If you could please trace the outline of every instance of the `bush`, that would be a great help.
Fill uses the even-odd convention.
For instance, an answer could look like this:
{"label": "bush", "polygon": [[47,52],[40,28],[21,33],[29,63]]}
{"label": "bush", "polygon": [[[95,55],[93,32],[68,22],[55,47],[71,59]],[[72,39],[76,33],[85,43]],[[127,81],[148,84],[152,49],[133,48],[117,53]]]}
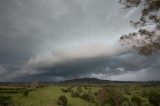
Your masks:
{"label": "bush", "polygon": [[131,102],[132,101],[134,105],[139,106],[141,106],[141,102],[142,102],[141,98],[140,98],[136,96],[132,96],[131,98]]}
{"label": "bush", "polygon": [[124,98],[123,97],[121,93],[116,89],[112,88],[108,89],[106,89],[108,92],[108,103],[109,103],[114,106],[121,106],[122,103]]}
{"label": "bush", "polygon": [[0,96],[0,106],[7,106],[11,105],[11,96]]}
{"label": "bush", "polygon": [[105,89],[101,89],[97,92],[97,96],[98,104],[101,106],[103,106],[107,103],[108,99],[108,94],[109,96],[108,91],[107,93]]}
{"label": "bush", "polygon": [[30,84],[31,89],[35,89],[41,87],[41,85],[42,85],[40,81],[36,80],[34,81],[32,81],[31,86]]}
{"label": "bush", "polygon": [[78,88],[77,86],[77,91],[78,93],[82,93],[83,89],[79,86]]}
{"label": "bush", "polygon": [[159,94],[156,92],[151,92],[149,95],[149,101],[152,105],[157,106],[159,106],[160,104],[160,94]]}
{"label": "bush", "polygon": [[61,90],[63,90],[61,91],[65,93],[72,92],[72,88],[70,87],[66,88],[62,88]]}
{"label": "bush", "polygon": [[81,95],[77,92],[71,92],[71,96],[74,97],[80,97]]}
{"label": "bush", "polygon": [[61,88],[62,92],[67,93],[69,91],[67,89],[63,88],[62,89]]}
{"label": "bush", "polygon": [[62,95],[62,96],[59,97],[57,101],[57,104],[63,106],[67,106],[68,101],[66,97]]}
{"label": "bush", "polygon": [[127,87],[124,87],[124,90],[127,95],[131,95],[131,94]]}
{"label": "bush", "polygon": [[95,102],[94,97],[93,95],[87,93],[83,93],[85,94],[82,94],[81,98],[89,102],[93,102],[94,103]]}
{"label": "bush", "polygon": [[22,94],[24,95],[22,96],[26,96],[25,97],[29,95],[29,91],[28,90],[24,90]]}
{"label": "bush", "polygon": [[[123,105],[122,106],[130,106],[131,103],[130,102],[129,98],[123,96],[122,99],[122,103]],[[124,105],[124,104],[125,104],[126,105]]]}

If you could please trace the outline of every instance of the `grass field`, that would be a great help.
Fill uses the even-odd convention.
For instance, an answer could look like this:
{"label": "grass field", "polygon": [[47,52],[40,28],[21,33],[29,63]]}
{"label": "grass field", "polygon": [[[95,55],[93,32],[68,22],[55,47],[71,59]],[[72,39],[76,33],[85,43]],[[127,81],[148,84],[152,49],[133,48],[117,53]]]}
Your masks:
{"label": "grass field", "polygon": [[[18,89],[15,87],[10,87],[13,88],[15,92],[8,92],[7,90],[12,91],[12,90],[4,87],[0,87],[0,95],[7,96],[11,96],[12,98],[12,104],[14,104],[14,106],[58,106],[57,104],[57,100],[59,96],[63,95],[66,96],[66,97],[68,101],[68,105],[66,106],[100,106],[96,104],[97,100],[95,95],[94,94],[95,102],[95,103],[90,102],[83,99],[79,97],[73,97],[71,94],[71,92],[62,92],[62,88],[65,89],[69,87],[71,85],[61,86],[52,85],[50,86],[45,87],[41,88],[38,88],[34,90],[29,91],[29,94],[26,96],[23,95],[22,88],[20,90],[20,88]],[[133,96],[136,96],[140,98],[141,100],[141,106],[152,106],[149,102],[147,94],[148,94],[153,91],[159,93],[160,93],[160,85],[151,85],[147,86],[136,84],[122,85],[124,84],[117,84],[115,85],[110,85],[104,87],[106,88],[109,89],[116,89],[116,91],[117,91],[130,101]],[[80,94],[86,93],[93,94],[103,88],[104,86],[92,86],[87,87],[90,89],[85,89],[85,87],[81,85],[81,93]],[[72,88],[72,92],[76,92],[79,86],[75,86],[73,87]],[[124,102],[122,106],[129,106],[126,104]],[[102,106],[112,106],[108,104],[104,105]],[[131,105],[131,106],[135,106],[134,105]],[[19,91],[16,92],[16,91],[17,90]],[[135,105],[136,106],[138,106],[139,105]],[[5,90],[1,90],[4,89],[5,89]],[[1,91],[5,91],[3,92]],[[6,90],[7,92],[5,92]],[[8,106],[10,106],[9,104]]]}
{"label": "grass field", "polygon": [[[57,98],[62,95],[65,95],[68,99],[68,106],[94,106],[94,104],[92,103],[90,103],[81,99],[77,98],[75,98],[71,97],[69,93],[63,93],[61,90],[61,88],[65,88],[61,86],[48,86],[50,87],[40,88],[36,90],[31,91],[27,97],[23,96],[22,93],[12,94],[10,94],[14,97],[12,97],[15,105],[18,106],[57,106]],[[6,93],[5,95],[7,95]]]}

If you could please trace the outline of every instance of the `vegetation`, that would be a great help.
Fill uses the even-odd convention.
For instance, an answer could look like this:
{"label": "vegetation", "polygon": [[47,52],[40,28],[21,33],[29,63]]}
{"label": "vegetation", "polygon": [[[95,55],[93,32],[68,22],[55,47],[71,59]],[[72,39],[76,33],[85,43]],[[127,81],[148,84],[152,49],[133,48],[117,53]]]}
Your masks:
{"label": "vegetation", "polygon": [[136,96],[132,96],[131,100],[134,106],[141,106],[141,102],[142,102],[141,98],[140,98]]}
{"label": "vegetation", "polygon": [[[133,21],[131,21],[131,25],[140,30],[137,32],[135,32],[124,35],[120,38],[120,43],[121,41],[123,45],[130,45],[134,48],[138,50],[139,54],[146,55],[146,56],[150,55],[159,54],[160,52],[160,32],[159,34],[160,28],[160,14],[159,16],[160,8],[160,0],[120,0],[120,3],[124,5],[126,7],[124,8],[129,8],[141,6],[143,8],[142,11],[141,16],[139,20],[135,22]],[[150,29],[146,28],[146,26],[153,26]]]}
{"label": "vegetation", "polygon": [[0,96],[0,106],[8,106],[12,104],[11,100],[11,96]]}
{"label": "vegetation", "polygon": [[61,106],[67,106],[68,101],[67,100],[66,96],[62,95],[64,96],[60,96],[57,101],[57,104]]}
{"label": "vegetation", "polygon": [[[30,87],[21,89],[19,87],[13,86],[0,86],[0,89],[4,91],[0,93],[0,106],[47,106],[55,106],[59,105],[64,106],[159,106],[160,104],[160,96],[159,91],[160,93],[160,87],[159,83],[145,83],[147,84],[141,83],[113,83],[107,84],[109,83],[105,84],[82,84],[76,85],[78,84],[53,85],[49,85],[45,87],[42,87],[34,89],[30,89]],[[9,92],[9,90],[14,91],[12,90],[17,90],[17,92],[15,93]]]}
{"label": "vegetation", "polygon": [[22,94],[23,94],[23,96],[27,97],[29,94],[29,90],[25,89]]}
{"label": "vegetation", "polygon": [[151,92],[149,96],[149,102],[154,106],[160,106],[160,96],[159,92]]}
{"label": "vegetation", "polygon": [[98,103],[97,104],[101,106],[104,106],[107,102],[108,98],[108,94],[105,89],[100,89],[97,94],[97,99]]}

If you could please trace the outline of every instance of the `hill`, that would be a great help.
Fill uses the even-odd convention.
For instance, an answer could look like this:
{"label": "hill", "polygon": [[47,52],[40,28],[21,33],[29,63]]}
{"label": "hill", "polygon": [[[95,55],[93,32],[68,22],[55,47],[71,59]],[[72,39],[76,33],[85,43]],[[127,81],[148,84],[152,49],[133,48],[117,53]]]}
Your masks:
{"label": "hill", "polygon": [[59,82],[62,84],[70,84],[68,83],[77,84],[104,84],[112,82],[108,80],[103,80],[95,78],[79,78],[75,79],[72,79]]}

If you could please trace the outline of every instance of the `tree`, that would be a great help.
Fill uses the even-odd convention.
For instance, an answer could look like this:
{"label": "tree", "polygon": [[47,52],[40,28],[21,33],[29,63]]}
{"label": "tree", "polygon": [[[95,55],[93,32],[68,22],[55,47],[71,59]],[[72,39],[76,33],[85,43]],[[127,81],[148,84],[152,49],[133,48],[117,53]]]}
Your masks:
{"label": "tree", "polygon": [[109,95],[106,91],[105,89],[100,89],[97,93],[97,99],[99,103],[100,106],[104,106],[106,103],[108,99]]}
{"label": "tree", "polygon": [[[135,49],[138,50],[139,54],[146,55],[146,56],[150,55],[159,54],[160,52],[160,17],[160,13],[159,15],[160,9],[160,0],[120,0],[119,2],[125,6],[125,8],[128,8],[141,6],[143,7],[141,16],[139,20],[135,22],[131,21],[131,25],[134,27],[140,29],[138,30],[140,31],[127,34],[120,37],[120,41],[122,44],[123,45],[129,45]],[[150,26],[148,25],[152,26],[152,31],[151,29],[143,28],[146,26]]]}
{"label": "tree", "polygon": [[57,104],[63,106],[67,106],[68,101],[66,97],[63,95],[59,97],[57,101]]}
{"label": "tree", "polygon": [[112,103],[114,106],[121,106],[121,105],[123,101],[123,97],[121,93],[115,89],[111,89],[113,90],[110,90],[110,95]]}
{"label": "tree", "polygon": [[32,89],[36,89],[36,88],[40,87],[41,84],[40,81],[36,80],[34,81],[32,81],[31,86]]}

